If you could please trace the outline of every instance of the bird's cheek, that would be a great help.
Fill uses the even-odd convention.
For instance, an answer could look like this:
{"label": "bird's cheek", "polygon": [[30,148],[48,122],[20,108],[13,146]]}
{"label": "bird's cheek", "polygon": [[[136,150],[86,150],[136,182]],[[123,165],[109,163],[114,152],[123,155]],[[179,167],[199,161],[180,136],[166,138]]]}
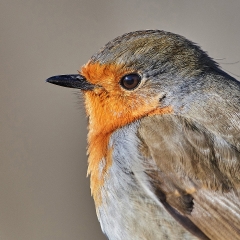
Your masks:
{"label": "bird's cheek", "polygon": [[126,114],[128,116],[126,117],[131,117],[135,119],[136,119],[145,115],[157,107],[157,105],[156,101],[149,101],[145,99],[138,96],[131,96],[131,98],[128,98],[127,101],[122,101],[121,108],[122,112]]}

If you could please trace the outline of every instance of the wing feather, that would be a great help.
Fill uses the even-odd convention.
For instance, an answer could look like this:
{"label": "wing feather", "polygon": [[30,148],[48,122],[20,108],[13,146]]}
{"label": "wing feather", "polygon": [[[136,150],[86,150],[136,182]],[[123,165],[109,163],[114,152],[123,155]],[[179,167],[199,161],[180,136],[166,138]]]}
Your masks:
{"label": "wing feather", "polygon": [[[144,153],[147,161],[151,158],[156,166],[146,169],[146,173],[149,177],[153,190],[168,211],[173,207],[178,213],[170,212],[170,214],[186,228],[189,226],[193,229],[193,234],[202,239],[207,239],[206,236],[211,239],[240,239],[240,156],[238,139],[233,137],[238,136],[235,129],[233,129],[233,135],[229,130],[227,139],[232,139],[229,142],[219,134],[217,135],[206,127],[190,119],[174,115],[164,115],[160,116],[153,116],[142,119],[139,131],[139,137],[144,148],[148,150],[148,154]],[[200,236],[201,230],[205,235]],[[179,213],[183,218],[179,217]]]}

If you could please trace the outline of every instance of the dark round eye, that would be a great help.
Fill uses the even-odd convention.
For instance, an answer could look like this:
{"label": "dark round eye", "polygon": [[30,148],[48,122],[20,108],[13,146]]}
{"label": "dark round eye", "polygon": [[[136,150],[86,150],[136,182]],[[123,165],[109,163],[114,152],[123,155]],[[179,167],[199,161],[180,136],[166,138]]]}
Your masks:
{"label": "dark round eye", "polygon": [[126,75],[121,78],[120,84],[124,89],[128,90],[132,90],[136,88],[139,84],[141,81],[141,76],[136,73],[131,73]]}

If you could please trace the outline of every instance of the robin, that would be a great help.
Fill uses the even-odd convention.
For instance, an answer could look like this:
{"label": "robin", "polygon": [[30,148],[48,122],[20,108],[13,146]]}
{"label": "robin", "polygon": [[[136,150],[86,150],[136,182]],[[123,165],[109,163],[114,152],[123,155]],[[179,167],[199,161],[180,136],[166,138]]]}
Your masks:
{"label": "robin", "polygon": [[240,83],[221,69],[216,62],[212,59],[194,43],[181,36],[168,32],[157,30],[147,30],[128,33],[114,39],[101,48],[81,69],[77,75],[63,75],[50,77],[47,82],[66,87],[81,89],[84,95],[86,111],[89,121],[88,146],[90,185],[96,208],[97,215],[103,231],[110,240],[121,240],[191,239],[204,239],[231,240],[240,239]]}

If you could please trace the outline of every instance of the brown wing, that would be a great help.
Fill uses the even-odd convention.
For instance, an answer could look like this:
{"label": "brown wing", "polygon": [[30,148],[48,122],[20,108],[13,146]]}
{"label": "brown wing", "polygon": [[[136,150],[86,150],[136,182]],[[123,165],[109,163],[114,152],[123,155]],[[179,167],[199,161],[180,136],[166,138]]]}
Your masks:
{"label": "brown wing", "polygon": [[[142,141],[141,150],[146,158],[146,165],[150,158],[157,165],[152,168],[146,167],[146,172],[149,176],[154,190],[159,199],[174,218],[178,221],[186,228],[201,239],[240,239],[240,153],[235,145],[225,140],[192,120],[188,120],[182,117],[173,115],[162,115],[149,117],[142,119],[139,131],[139,137]],[[236,145],[240,143],[235,139]]]}

